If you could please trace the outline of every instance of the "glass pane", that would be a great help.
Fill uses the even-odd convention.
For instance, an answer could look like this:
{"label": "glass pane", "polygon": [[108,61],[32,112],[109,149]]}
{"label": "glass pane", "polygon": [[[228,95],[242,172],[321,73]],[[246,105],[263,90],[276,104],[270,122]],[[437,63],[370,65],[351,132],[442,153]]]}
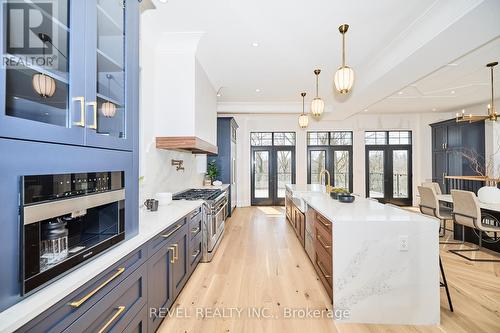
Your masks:
{"label": "glass pane", "polygon": [[54,125],[66,127],[69,123],[68,101],[69,91],[69,36],[70,32],[68,19],[69,7],[69,0],[58,0],[35,2],[13,0],[3,2],[5,17],[3,29],[3,57],[2,62],[6,73],[5,110],[6,115]]}
{"label": "glass pane", "polygon": [[349,190],[349,151],[334,151],[334,186],[342,188]]}
{"label": "glass pane", "polygon": [[255,165],[254,172],[254,186],[255,190],[254,197],[257,198],[269,198],[269,151],[255,151],[254,154],[254,161]]}
{"label": "glass pane", "polygon": [[365,132],[365,144],[368,145],[383,145],[387,144],[387,132],[382,131],[379,131],[375,132]]}
{"label": "glass pane", "polygon": [[293,132],[275,132],[274,135],[274,145],[277,146],[294,146],[295,144],[295,133]]}
{"label": "glass pane", "polygon": [[376,198],[384,198],[384,151],[369,151],[369,159],[368,163],[369,167],[369,197]]}
{"label": "glass pane", "polygon": [[389,144],[396,144],[394,145],[403,144],[411,144],[411,132],[409,131],[392,131],[390,132],[389,133]]}
{"label": "glass pane", "polygon": [[324,151],[310,151],[310,166],[311,184],[319,184],[323,183],[320,175],[321,171],[325,169],[326,167],[326,151],[322,150]]}
{"label": "glass pane", "polygon": [[343,131],[341,132],[331,132],[330,135],[331,139],[330,140],[330,144],[333,145],[352,145],[352,132]]}
{"label": "glass pane", "polygon": [[124,64],[125,44],[125,26],[124,24],[125,12],[121,1],[115,1],[97,0],[97,105],[98,109],[97,116],[97,133],[123,138],[125,134],[125,78]]}
{"label": "glass pane", "polygon": [[255,133],[251,133],[251,145],[254,146],[272,146],[272,133],[270,132],[253,132]]}
{"label": "glass pane", "polygon": [[328,132],[308,132],[307,135],[307,144],[310,145],[328,145]]}
{"label": "glass pane", "polygon": [[393,198],[409,198],[408,185],[408,150],[394,150],[393,153]]}
{"label": "glass pane", "polygon": [[278,192],[278,198],[284,198],[286,190],[284,185],[292,183],[292,151],[277,151],[277,163],[278,189],[277,194]]}

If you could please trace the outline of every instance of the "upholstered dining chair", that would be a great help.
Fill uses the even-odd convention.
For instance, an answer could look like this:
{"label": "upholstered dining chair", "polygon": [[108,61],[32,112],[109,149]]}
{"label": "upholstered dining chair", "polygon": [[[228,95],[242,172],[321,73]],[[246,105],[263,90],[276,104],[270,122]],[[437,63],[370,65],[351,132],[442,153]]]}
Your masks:
{"label": "upholstered dining chair", "polygon": [[[437,195],[441,195],[442,193],[441,187],[440,187],[439,183],[435,182],[423,182],[421,186],[433,188],[435,190],[435,194]],[[451,215],[451,209],[448,205],[447,203],[439,202],[439,207],[444,211],[448,211]],[[448,231],[453,232],[453,229],[447,229],[446,226],[446,220],[444,223],[444,227],[442,235],[444,236],[445,232]]]}
{"label": "upholstered dining chair", "polygon": [[500,262],[500,259],[481,259],[468,257],[462,254],[462,252],[471,252],[480,251],[482,247],[483,232],[500,232],[500,226],[496,226],[483,224],[481,210],[478,198],[473,192],[460,190],[452,190],[451,192],[453,203],[453,212],[452,212],[454,223],[462,225],[462,243],[465,243],[465,226],[475,229],[479,231],[479,246],[471,249],[453,249],[448,251],[470,261],[487,262]]}
{"label": "upholstered dining chair", "polygon": [[[444,207],[439,205],[439,201],[436,193],[434,187],[418,186],[418,190],[420,197],[420,204],[419,206],[421,213],[427,215],[438,218],[440,221],[440,231],[439,233],[440,237],[444,237],[446,230],[446,220],[453,220],[451,209]],[[441,244],[459,244],[456,242],[441,242]]]}
{"label": "upholstered dining chair", "polygon": [[442,193],[440,185],[436,182],[423,182],[421,186],[434,188],[435,192],[437,195],[441,195]]}

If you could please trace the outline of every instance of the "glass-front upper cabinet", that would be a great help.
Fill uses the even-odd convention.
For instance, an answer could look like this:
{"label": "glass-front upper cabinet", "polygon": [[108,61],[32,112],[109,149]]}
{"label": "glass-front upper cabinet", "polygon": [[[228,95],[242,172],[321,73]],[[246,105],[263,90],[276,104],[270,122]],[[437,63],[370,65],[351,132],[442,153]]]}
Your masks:
{"label": "glass-front upper cabinet", "polygon": [[138,1],[104,0],[92,0],[87,2],[89,13],[87,23],[87,44],[96,47],[90,47],[86,67],[87,72],[93,74],[93,80],[87,80],[87,105],[90,109],[86,120],[92,126],[87,126],[87,144],[93,146],[125,149],[131,147],[131,108],[129,103],[132,99],[127,94],[128,88],[135,86],[132,80],[133,74],[129,73],[127,63],[136,51],[133,47],[135,32],[131,32],[128,25],[138,21],[132,16],[136,13],[131,6],[137,6]]}
{"label": "glass-front upper cabinet", "polygon": [[84,20],[81,14],[84,9],[82,1],[56,0],[30,1],[6,0],[1,2],[2,23],[0,27],[2,42],[2,62],[0,70],[0,136],[43,141],[80,144],[84,143],[84,97],[85,87],[81,77],[85,59],[81,51],[84,47],[84,41],[81,37],[84,33]]}
{"label": "glass-front upper cabinet", "polygon": [[132,138],[131,109],[136,109],[138,88],[138,2],[134,0],[33,0],[29,1],[3,0],[2,5],[2,67],[0,71],[0,137],[6,137],[127,150],[132,148]]}

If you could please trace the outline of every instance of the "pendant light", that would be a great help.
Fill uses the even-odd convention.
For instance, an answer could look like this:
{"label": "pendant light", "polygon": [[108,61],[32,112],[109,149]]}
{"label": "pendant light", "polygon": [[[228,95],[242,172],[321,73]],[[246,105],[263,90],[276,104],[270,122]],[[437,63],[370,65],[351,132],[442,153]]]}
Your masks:
{"label": "pendant light", "polygon": [[488,115],[484,116],[478,115],[471,115],[473,114],[466,115],[464,109],[461,114],[457,113],[456,116],[456,122],[467,122],[471,123],[485,120],[496,121],[499,116],[496,112],[494,102],[494,67],[499,64],[497,62],[487,63],[486,67],[490,68],[491,96],[491,101],[488,105]]}
{"label": "pendant light", "polygon": [[316,76],[316,97],[312,100],[311,105],[311,111],[312,115],[316,117],[320,117],[324,111],[324,102],[319,96],[319,75],[322,71],[319,69],[317,69],[313,72]]}
{"label": "pendant light", "polygon": [[303,92],[301,94],[303,101],[303,108],[302,113],[299,117],[298,120],[300,128],[302,128],[304,129],[308,127],[309,119],[308,115],[305,112],[305,98],[306,94],[307,93]]}
{"label": "pendant light", "polygon": [[339,31],[342,35],[342,64],[337,70],[335,74],[334,83],[336,88],[339,93],[343,94],[347,94],[351,89],[353,85],[354,81],[354,70],[345,64],[345,35],[348,30],[349,26],[350,25],[344,24],[339,27]]}
{"label": "pendant light", "polygon": [[[55,94],[56,90],[56,81],[51,77],[43,73],[39,72],[34,74],[32,78],[32,86],[35,92],[41,97],[45,99],[51,97]],[[43,57],[45,60],[45,42],[52,42],[49,36],[45,34],[40,34],[39,38],[40,38],[43,43]]]}
{"label": "pendant light", "polygon": [[[106,101],[101,105],[101,109],[102,113],[105,117],[110,118],[114,117],[116,114],[116,106],[113,102]],[[108,97],[110,97],[110,80],[112,79],[112,75],[108,74],[106,74],[106,78],[108,79]]]}

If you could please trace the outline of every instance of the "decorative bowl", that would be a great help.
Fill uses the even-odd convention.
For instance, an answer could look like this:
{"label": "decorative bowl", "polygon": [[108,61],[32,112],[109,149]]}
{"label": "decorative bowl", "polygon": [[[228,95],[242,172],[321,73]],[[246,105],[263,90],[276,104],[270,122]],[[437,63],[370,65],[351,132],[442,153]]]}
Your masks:
{"label": "decorative bowl", "polygon": [[339,202],[346,203],[350,203],[354,202],[355,198],[353,195],[346,193],[344,194],[339,194],[338,197]]}

